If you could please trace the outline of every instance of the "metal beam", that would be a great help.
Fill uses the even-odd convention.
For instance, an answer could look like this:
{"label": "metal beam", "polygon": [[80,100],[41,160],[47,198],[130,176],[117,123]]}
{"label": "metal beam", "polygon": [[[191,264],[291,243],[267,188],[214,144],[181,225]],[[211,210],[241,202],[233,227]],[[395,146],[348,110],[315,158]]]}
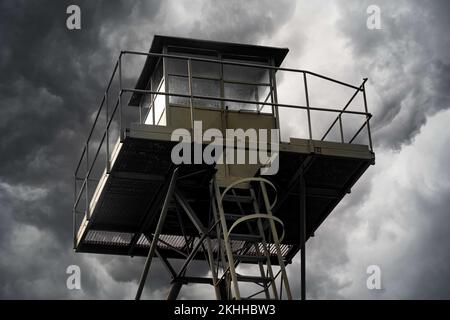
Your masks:
{"label": "metal beam", "polygon": [[[213,283],[217,299],[220,299],[220,290],[217,284],[218,277],[215,271],[214,262],[214,258],[211,241],[208,234],[212,231],[204,227],[202,223],[195,213],[192,208],[183,196],[178,190],[174,191],[175,198],[177,202],[183,209],[186,213],[202,237],[202,239],[204,235],[204,240],[200,243],[203,245],[203,241],[207,243],[206,244],[206,251],[212,275]],[[216,227],[214,225],[212,228]]]}
{"label": "metal beam", "polygon": [[158,249],[155,250],[157,257],[162,261],[164,266],[166,267],[167,271],[171,274],[172,278],[174,278],[176,277],[176,273],[172,266],[166,257],[160,253]]}
{"label": "metal beam", "polygon": [[[309,186],[307,190],[306,195],[308,197],[315,197],[333,199],[337,199],[341,198],[342,194],[339,192],[340,190],[332,188]],[[290,195],[296,196],[300,196],[301,192],[300,191],[296,192],[292,191],[291,190]]]}
{"label": "metal beam", "polygon": [[158,222],[149,251],[143,271],[141,277],[138,289],[136,295],[135,299],[138,300],[140,299],[151,264],[153,256],[157,247],[158,239],[163,227],[166,218],[170,200],[174,191],[179,167],[174,169],[167,193],[164,202]]}
{"label": "metal beam", "polygon": [[277,212],[278,210],[289,195],[289,194],[293,189],[297,182],[300,176],[304,176],[304,175],[312,164],[314,159],[313,155],[308,155],[301,164],[299,168],[295,173],[288,184],[288,186],[280,198],[275,206],[272,211]]}
{"label": "metal beam", "polygon": [[[155,252],[156,254],[166,268],[169,273],[171,274],[173,280],[177,275],[175,271],[172,266],[168,260],[165,255],[161,254],[157,247],[155,250]],[[146,237],[150,244],[152,242],[151,238],[153,238],[150,236],[146,236]]]}
{"label": "metal beam", "polygon": [[134,234],[130,242],[128,253],[128,254],[132,256],[136,245],[138,241],[140,236],[144,231],[150,224],[152,221],[153,223],[154,216],[150,213],[154,211],[160,204],[163,198],[163,191],[166,190],[166,185],[162,185],[159,192],[158,193],[155,197],[154,201],[151,201],[151,202],[147,208],[143,217],[140,223],[140,226],[139,231]]}
{"label": "metal beam", "polygon": [[180,277],[186,270],[188,266],[193,259],[197,253],[201,245],[205,239],[206,238],[206,234],[203,234],[192,250],[189,255],[186,259],[183,265],[178,273],[177,277]]}
{"label": "metal beam", "polygon": [[167,297],[167,300],[176,300],[179,293],[183,284],[183,283],[179,281],[176,281],[172,283],[172,286],[169,293]]}
{"label": "metal beam", "polygon": [[186,276],[175,279],[175,281],[180,282],[184,284],[193,283],[204,284],[208,284],[213,285],[213,281],[214,282],[212,278],[202,277],[188,276]]}
{"label": "metal beam", "polygon": [[301,264],[300,262],[301,270],[301,300],[306,300],[306,271],[305,273],[306,265],[305,243],[306,241],[306,187],[303,175],[299,177],[300,181],[300,234],[301,258],[300,256]]}
{"label": "metal beam", "polygon": [[174,194],[176,200],[180,205],[186,213],[200,234],[204,234],[207,230],[206,229],[193,210],[182,194],[178,191],[180,190],[176,190],[175,189]]}

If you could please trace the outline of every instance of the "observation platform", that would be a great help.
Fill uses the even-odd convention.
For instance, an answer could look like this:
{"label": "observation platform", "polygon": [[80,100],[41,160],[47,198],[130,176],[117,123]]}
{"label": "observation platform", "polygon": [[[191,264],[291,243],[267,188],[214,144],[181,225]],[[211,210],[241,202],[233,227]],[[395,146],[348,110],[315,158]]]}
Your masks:
{"label": "observation platform", "polygon": [[[155,36],[150,52],[122,51],[118,58],[74,174],[75,199],[73,211],[74,227],[74,248],[77,252],[137,256],[147,256],[152,239],[175,166],[171,158],[172,147],[178,143],[170,140],[173,129],[193,130],[195,121],[202,121],[204,128],[216,128],[223,133],[228,129],[282,129],[283,123],[280,112],[291,110],[298,115],[292,117],[296,122],[299,113],[309,134],[306,140],[293,134],[287,141],[278,141],[279,170],[276,174],[262,176],[275,186],[276,194],[268,189],[269,198],[278,200],[271,212],[283,222],[285,235],[280,245],[281,253],[286,263],[290,263],[302,246],[303,232],[306,240],[312,236],[337,205],[374,161],[370,127],[371,116],[367,107],[365,81],[356,86],[305,70],[280,67],[289,49],[169,37]],[[205,249],[192,250],[205,240],[199,233],[198,223],[207,229],[207,241],[211,241],[214,259],[219,259],[219,240],[221,231],[212,230],[212,213],[211,180],[215,179],[222,191],[235,180],[260,176],[260,165],[181,164],[177,172],[176,193],[182,200],[171,200],[155,254],[164,261],[170,258],[190,260],[189,253],[194,252],[193,258],[205,260]],[[223,211],[229,216],[252,210],[253,203],[238,188],[232,198],[223,198]],[[256,256],[256,250],[248,244],[255,241],[246,229],[246,222],[234,229],[236,233],[230,241],[233,249],[245,248],[246,256]],[[134,82],[125,76],[125,59],[131,57],[145,58],[140,75]],[[282,85],[276,85],[281,78],[286,85],[283,92],[295,92],[302,100],[281,104],[278,94]],[[278,264],[276,245],[271,245],[269,227],[265,224],[272,264]],[[344,98],[329,108],[325,96]],[[320,139],[312,134],[323,130],[324,126],[329,128]],[[358,110],[350,110],[357,97],[361,98]],[[319,87],[319,92],[313,95],[311,91],[314,86]],[[327,115],[334,118],[329,127]],[[312,112],[320,123],[313,123]],[[351,123],[345,128],[344,116]],[[133,71],[140,63],[131,63]],[[335,134],[332,142],[329,133]]]}
{"label": "observation platform", "polygon": [[[171,149],[177,143],[170,140],[172,129],[168,127],[137,124],[132,125],[123,141],[116,144],[112,153],[110,174],[104,172],[90,202],[90,220],[85,216],[76,234],[76,251],[105,254],[146,256],[150,245],[144,235],[152,232],[155,228],[169,180],[174,166],[171,160]],[[279,161],[279,170],[277,174],[263,177],[273,182],[278,191],[278,202],[272,213],[283,221],[285,226],[285,237],[281,244],[282,252],[288,264],[298,251],[300,246],[299,231],[301,227],[299,214],[300,202],[300,174],[304,175],[306,195],[306,234],[308,239],[313,234],[365,171],[374,161],[374,155],[366,145],[329,142],[291,138],[289,142],[280,144]],[[181,165],[177,187],[187,200],[202,222],[207,226],[210,212],[210,200],[209,183],[216,171],[215,165]],[[187,248],[198,240],[198,232],[189,220],[178,212],[175,203],[169,207],[167,219],[162,231],[159,244],[159,253],[166,258],[185,258],[183,254],[188,254]],[[234,246],[238,247],[246,244],[244,240],[232,240]],[[206,259],[201,251],[194,259]],[[218,246],[214,245],[212,250],[216,255]],[[179,227],[184,224],[184,230]]]}

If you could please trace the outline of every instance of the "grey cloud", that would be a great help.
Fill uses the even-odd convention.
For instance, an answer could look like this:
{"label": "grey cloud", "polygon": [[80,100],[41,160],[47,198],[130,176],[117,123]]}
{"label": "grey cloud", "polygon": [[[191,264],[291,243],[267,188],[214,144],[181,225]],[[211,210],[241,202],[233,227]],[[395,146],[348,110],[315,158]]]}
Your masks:
{"label": "grey cloud", "polygon": [[[199,2],[199,12],[192,11],[188,6],[180,11],[171,10],[180,3],[156,1],[42,1],[2,1],[0,5],[0,69],[2,76],[0,84],[0,127],[3,133],[0,143],[0,227],[1,233],[0,298],[132,298],[143,263],[143,259],[124,257],[107,257],[74,254],[72,250],[71,211],[73,193],[71,177],[83,143],[91,123],[91,116],[97,108],[113,65],[120,51],[126,49],[147,50],[153,35],[157,33],[201,38],[216,37],[226,40],[254,42],[276,30],[280,25],[279,18],[288,19],[294,4],[287,4],[286,9],[267,2],[263,4],[250,2],[241,8],[237,2],[222,3],[217,7]],[[145,291],[145,297],[162,298],[166,295],[168,279],[162,266],[157,262],[152,272],[153,276]],[[68,291],[65,286],[67,265],[78,264],[82,271],[82,292]],[[69,4],[79,4],[82,14],[82,30],[70,31],[65,27],[66,9]],[[177,21],[190,15],[182,28],[176,25]],[[199,272],[205,272],[205,266],[199,265],[194,268]],[[185,292],[183,297],[189,297],[189,292]]]}
{"label": "grey cloud", "polygon": [[196,20],[193,34],[204,33],[208,38],[225,41],[254,43],[262,37],[266,37],[282,26],[287,21],[290,19],[295,9],[296,3],[292,1],[248,1],[244,2],[234,0],[225,2],[204,2],[200,11],[201,15]]}
{"label": "grey cloud", "polygon": [[381,103],[372,110],[375,115],[373,123],[376,143],[382,146],[392,146],[398,149],[404,143],[409,143],[426,121],[427,116],[432,115],[440,110],[449,108],[448,73],[450,44],[446,35],[449,25],[448,19],[443,17],[450,12],[449,1],[434,1],[425,3],[421,1],[403,1],[399,2],[379,1],[375,4],[381,8],[382,30],[369,30],[365,27],[367,17],[366,8],[374,2],[362,1],[356,3],[341,2],[339,6],[341,18],[337,24],[353,52],[354,63],[370,78],[369,86],[370,90],[380,96]]}
{"label": "grey cloud", "polygon": [[[124,1],[2,1],[0,5],[0,71],[3,76],[0,85],[0,127],[4,133],[0,142],[0,298],[132,298],[144,261],[140,258],[73,254],[71,228],[72,184],[71,177],[83,143],[112,68],[112,63],[122,49],[147,50],[154,33],[230,41],[271,44],[277,42],[292,48],[307,48],[308,36],[301,33],[303,20],[294,14],[299,3],[292,1],[201,2],[139,1],[131,3]],[[337,3],[339,19],[336,26],[352,52],[356,71],[369,77],[369,103],[374,114],[374,139],[380,165],[371,168],[308,244],[308,291],[311,298],[352,298],[369,297],[437,298],[450,296],[443,277],[448,273],[448,196],[448,187],[443,186],[432,198],[422,193],[419,182],[411,179],[409,183],[417,188],[392,190],[384,181],[383,172],[390,168],[382,160],[392,156],[391,147],[401,153],[406,147],[425,148],[423,144],[415,145],[415,139],[425,131],[441,137],[446,129],[434,130],[426,125],[430,116],[450,106],[450,67],[448,1],[435,1],[425,4],[419,1],[381,2],[383,31],[365,30],[365,10],[370,1]],[[365,289],[365,263],[372,255],[386,273],[386,291],[373,296]],[[161,264],[155,263],[144,297],[163,298],[168,288],[166,272]],[[426,167],[435,184],[440,178],[448,182],[448,170],[444,167],[449,155],[441,150],[447,141],[440,143],[424,158],[419,151],[414,156],[442,166],[440,175]],[[66,7],[75,2],[82,8],[82,31],[70,32],[65,27]],[[83,291],[68,291],[65,286],[67,265],[81,265]],[[404,203],[395,201],[386,220],[376,219],[387,194],[379,195],[382,189],[398,196]],[[414,238],[403,238],[401,232],[388,231],[396,224],[396,219],[408,219]],[[208,298],[213,290],[199,286],[194,293],[184,289],[180,296]],[[298,261],[289,268],[295,293],[298,294]],[[291,35],[278,35],[288,21],[297,23],[297,29],[284,30]],[[405,202],[412,205],[411,216],[398,214]],[[399,248],[393,257],[386,238]],[[365,235],[364,241],[355,244],[355,232]],[[205,265],[195,264],[195,271],[205,273]]]}

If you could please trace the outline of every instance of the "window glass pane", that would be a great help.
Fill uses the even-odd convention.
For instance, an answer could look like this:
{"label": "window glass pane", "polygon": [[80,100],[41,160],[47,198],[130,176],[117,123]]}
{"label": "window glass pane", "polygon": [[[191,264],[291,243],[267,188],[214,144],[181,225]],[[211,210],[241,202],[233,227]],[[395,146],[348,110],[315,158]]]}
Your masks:
{"label": "window glass pane", "polygon": [[[256,97],[256,86],[252,85],[247,85],[226,83],[224,87],[225,91],[225,98],[236,99],[240,100],[253,101],[257,101]],[[238,110],[242,109],[251,110],[256,110],[257,108],[256,104],[243,103],[239,102],[234,102],[226,101],[225,104],[229,110]]]}
{"label": "window glass pane", "polygon": [[187,60],[183,59],[170,58],[166,58],[167,65],[167,69],[169,74],[184,75],[188,76]]}
{"label": "window glass pane", "polygon": [[162,120],[165,124],[165,99],[164,95],[158,95],[155,100],[155,121],[157,125],[161,125],[161,119],[164,119]]}
{"label": "window glass pane", "polygon": [[166,125],[166,109],[164,108],[161,115],[158,117],[160,118],[156,118],[158,122],[157,125],[164,126]]}
{"label": "window glass pane", "polygon": [[[152,76],[152,81],[151,86],[152,90],[156,91],[158,88],[163,77],[163,68],[162,61],[160,58],[160,60],[158,63]],[[150,89],[150,87],[146,89]]]}
{"label": "window glass pane", "polygon": [[[259,97],[258,101],[262,102],[273,103],[272,98],[270,94],[271,88],[270,86],[259,86],[258,89],[259,93]],[[269,105],[260,104],[258,107],[259,112],[266,113],[272,113],[272,107],[273,106]]]}
{"label": "window glass pane", "polygon": [[144,115],[145,119],[144,123],[147,124],[153,124],[153,120],[151,116],[149,118],[149,111],[151,114],[151,108],[150,110],[151,104],[151,100],[152,95],[150,94],[144,94],[142,100],[142,114]]}
{"label": "window glass pane", "polygon": [[238,81],[256,83],[260,83],[269,84],[269,73],[267,69],[258,68],[254,67],[250,67],[224,64],[223,69],[224,67],[224,81]]}
{"label": "window glass pane", "polygon": [[[160,116],[165,107],[165,100],[164,95],[158,95],[144,94],[142,102],[142,112],[145,120],[144,121],[145,124],[155,124],[159,118],[156,115],[157,111],[159,116]],[[160,59],[155,68],[155,70],[152,76],[151,81],[147,86],[148,90],[164,92],[163,67],[162,60]],[[152,102],[155,109],[154,111],[152,108]],[[153,115],[155,113],[155,120],[154,122]]]}
{"label": "window glass pane", "polygon": [[[188,95],[189,93],[189,88],[188,79],[187,77],[169,76],[169,93],[182,94]],[[169,100],[170,104],[189,105],[189,98],[173,96],[169,96]]]}
{"label": "window glass pane", "polygon": [[[220,82],[216,80],[193,79],[193,94],[198,95],[212,97],[220,97]],[[216,107],[220,107],[220,101],[207,99],[195,99],[195,106]]]}
{"label": "window glass pane", "polygon": [[[165,95],[156,95],[153,102],[154,110],[150,109],[148,112],[144,123],[147,124],[154,124],[154,122],[158,125],[165,125]],[[164,81],[162,81],[160,92],[164,92]],[[155,120],[153,123],[153,112],[155,115]]]}
{"label": "window glass pane", "polygon": [[[225,91],[225,98],[241,100],[259,102],[271,102],[271,98],[269,94],[270,90],[270,86],[262,86],[242,84],[225,83],[224,87]],[[238,110],[242,109],[249,110],[260,111],[266,113],[271,113],[271,107],[258,104],[240,102],[236,102],[226,101],[225,104],[231,110]]]}
{"label": "window glass pane", "polygon": [[[193,76],[206,77],[210,78],[219,79],[220,77],[220,64],[218,63],[209,62],[201,61],[194,61],[193,59],[192,64],[192,74]],[[217,59],[214,57],[206,57],[204,58]]]}
{"label": "window glass pane", "polygon": [[[220,74],[220,64],[211,62],[191,60],[192,71],[192,75],[195,76],[209,77],[218,78]],[[202,50],[193,48],[181,48],[171,47],[167,50],[169,54],[198,58],[217,60],[218,56],[216,52]],[[168,72],[171,74],[188,75],[187,60],[183,59],[167,58]]]}
{"label": "window glass pane", "polygon": [[[249,82],[256,83],[254,82],[269,84],[269,73],[268,69],[235,65],[230,65],[224,64],[224,80],[235,81]],[[268,65],[267,60],[261,57],[229,56],[225,55],[222,60],[226,61],[249,64]]]}

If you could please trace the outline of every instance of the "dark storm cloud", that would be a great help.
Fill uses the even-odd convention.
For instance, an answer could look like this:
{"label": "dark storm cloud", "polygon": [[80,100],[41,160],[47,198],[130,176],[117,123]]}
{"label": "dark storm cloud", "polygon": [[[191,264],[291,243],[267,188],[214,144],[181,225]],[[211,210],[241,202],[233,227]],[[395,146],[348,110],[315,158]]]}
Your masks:
{"label": "dark storm cloud", "polygon": [[[78,3],[82,9],[82,31],[71,32],[65,27],[67,6],[73,1],[56,1],[38,2],[1,2],[1,61],[0,66],[3,77],[0,89],[1,118],[0,125],[4,135],[0,144],[1,163],[0,175],[3,185],[1,226],[5,231],[2,235],[2,260],[0,276],[0,297],[29,297],[68,297],[71,293],[65,288],[66,266],[84,263],[71,252],[71,220],[70,215],[72,202],[70,181],[77,158],[91,122],[90,117],[99,101],[99,97],[104,89],[106,76],[110,72],[113,58],[119,52],[108,48],[101,35],[101,28],[105,25],[130,22],[133,7],[120,2],[87,1]],[[91,272],[86,272],[83,277],[84,293],[95,298],[101,287]],[[18,186],[23,189],[24,195],[44,189],[45,194],[30,201],[15,197]],[[135,3],[136,7],[143,6],[149,9],[147,14],[149,18],[158,13],[159,4],[147,2],[145,4]],[[21,251],[15,237],[22,239],[33,238]],[[130,278],[138,277],[138,273],[133,273]]]}
{"label": "dark storm cloud", "polygon": [[[405,146],[399,151],[386,150],[378,152],[377,165],[357,185],[352,192],[321,227],[314,238],[308,242],[308,290],[311,298],[387,299],[450,299],[450,287],[445,279],[450,272],[449,261],[450,244],[447,240],[450,229],[449,219],[450,193],[448,162],[450,157],[447,146],[450,141],[450,133],[444,130],[450,120],[450,111],[446,110],[428,118],[426,123],[410,145]],[[367,291],[366,284],[367,279],[366,268],[371,265],[379,265],[382,273],[382,291]],[[357,196],[364,195],[364,200]]]}
{"label": "dark storm cloud", "polygon": [[[70,220],[71,196],[70,178],[83,141],[90,123],[90,116],[99,100],[99,94],[104,88],[106,74],[110,72],[112,58],[117,52],[110,51],[102,40],[100,34],[101,27],[113,21],[126,23],[133,7],[117,2],[86,1],[78,3],[82,8],[83,31],[71,32],[65,27],[67,6],[73,1],[7,2],[3,1],[0,5],[1,58],[0,65],[2,80],[0,88],[1,128],[4,133],[0,143],[0,174],[2,185],[2,213],[1,218],[2,232],[2,261],[0,275],[0,297],[63,297],[69,295],[65,285],[65,268],[77,260],[71,252]],[[43,195],[27,201],[22,198],[41,190]],[[153,5],[148,17],[158,12],[158,5]],[[20,189],[24,197],[16,196]],[[22,249],[17,239],[25,243]],[[25,242],[30,237],[33,242]],[[94,281],[89,281],[88,289]]]}
{"label": "dark storm cloud", "polygon": [[[254,42],[272,32],[281,25],[278,20],[289,18],[294,2],[278,6],[269,1],[240,3],[236,1],[215,5],[199,2],[173,3],[158,1],[2,1],[0,5],[0,71],[2,75],[0,86],[0,127],[3,133],[0,143],[0,227],[1,233],[0,298],[132,298],[143,262],[140,258],[106,257],[73,254],[71,229],[72,183],[71,178],[84,141],[116,58],[121,50],[128,49],[147,50],[154,34],[162,34]],[[152,270],[153,278],[145,293],[149,297],[163,297],[167,288],[164,268],[157,262]],[[66,267],[71,264],[79,264],[82,271],[82,292],[66,290]],[[77,3],[81,8],[81,31],[69,31],[66,27],[66,7]],[[182,27],[177,24],[180,19],[187,19]],[[196,270],[205,270],[201,265]],[[191,11],[191,5],[197,8]]]}
{"label": "dark storm cloud", "polygon": [[[125,24],[132,7],[116,2],[87,1],[80,4],[82,11],[83,31],[71,32],[65,28],[65,9],[71,2],[66,1],[28,2],[1,2],[2,40],[4,44],[0,49],[4,52],[1,64],[3,79],[1,88],[2,100],[2,130],[9,133],[1,143],[4,164],[1,168],[0,174],[11,179],[15,177],[30,179],[36,174],[51,174],[59,166],[48,166],[54,170],[43,172],[30,168],[32,157],[41,151],[46,155],[62,153],[64,159],[69,159],[66,152],[73,152],[73,145],[59,141],[73,138],[72,134],[76,134],[75,142],[79,137],[78,132],[85,132],[90,123],[89,118],[99,100],[99,94],[105,86],[104,79],[111,69],[112,57],[118,53],[109,51],[100,35],[100,28],[111,21],[121,21]],[[10,170],[20,165],[22,171]],[[55,151],[54,146],[67,149]],[[156,5],[151,12],[157,12],[158,8]],[[61,172],[55,174],[60,177]]]}
{"label": "dark storm cloud", "polygon": [[[450,27],[450,5],[448,1],[435,0],[430,2],[416,1],[382,1],[340,2],[339,6],[341,18],[336,24],[346,38],[353,52],[355,64],[359,66],[369,78],[369,85],[381,95],[381,104],[379,109],[373,110],[375,115],[374,122],[375,139],[379,145],[391,146],[398,148],[404,143],[409,143],[425,122],[427,117],[450,106],[450,84],[449,80],[450,56],[450,42],[447,34]],[[365,28],[367,16],[366,9],[371,3],[380,7],[381,30],[369,30]]]}
{"label": "dark storm cloud", "polygon": [[200,18],[196,20],[193,32],[195,34],[204,34],[209,38],[223,41],[255,43],[255,40],[261,37],[266,37],[272,33],[290,19],[295,8],[295,2],[283,0],[279,1],[275,4],[271,1],[264,0],[255,2],[251,1],[245,1],[233,0],[229,1],[215,2],[205,1],[202,6]]}
{"label": "dark storm cloud", "polygon": [[[369,77],[369,107],[374,116],[372,122],[378,163],[359,181],[353,191],[325,223],[309,244],[310,253],[309,286],[311,297],[332,298],[413,298],[450,298],[450,288],[444,279],[449,272],[450,245],[446,238],[450,232],[448,209],[450,205],[449,196],[448,144],[449,134],[446,128],[449,120],[450,94],[448,68],[450,64],[450,40],[448,36],[450,5],[448,1],[350,2],[344,1],[337,5],[339,17],[336,25],[352,54],[354,67]],[[381,291],[369,291],[366,287],[366,267],[372,264],[380,265],[383,277]],[[381,10],[382,30],[372,30],[366,28],[366,8],[371,4],[377,4]]]}
{"label": "dark storm cloud", "polygon": [[[290,49],[306,45],[309,35],[302,35],[302,24],[308,17],[308,6],[294,17],[296,1],[229,1],[225,2],[195,1],[134,1],[54,1],[0,1],[0,127],[3,133],[0,145],[0,298],[133,298],[144,259],[136,258],[72,254],[72,173],[119,50],[128,49],[147,50],[154,33],[229,41],[272,44],[272,38],[289,20],[296,28],[284,31],[294,35],[281,35]],[[450,42],[447,34],[450,26],[448,1],[376,1],[381,8],[382,31],[366,30],[366,7],[373,2],[337,2],[339,19],[335,24],[353,55],[352,68],[369,77],[369,104],[373,113],[374,140],[377,146],[378,164],[369,171],[308,244],[308,291],[312,298],[351,298],[370,297],[365,286],[365,266],[377,262],[383,267],[386,289],[380,297],[427,298],[450,297],[445,277],[449,272],[448,221],[449,187],[443,183],[437,193],[430,195],[421,188],[427,178],[432,177],[431,184],[438,184],[440,178],[448,181],[448,153],[440,152],[448,144],[448,140],[436,142],[433,136],[444,136],[442,125],[434,120],[426,127],[430,116],[450,106]],[[166,270],[156,260],[144,297],[164,297],[168,288]],[[69,32],[65,26],[67,5],[77,3],[82,9],[82,30]],[[83,291],[67,291],[65,268],[71,264],[81,265]],[[410,172],[424,172],[420,180],[411,179],[404,185],[392,187],[400,179],[397,175],[405,162]],[[298,264],[288,267],[296,294],[298,290]],[[200,289],[195,292],[181,291],[181,297],[211,297]],[[402,222],[414,236],[408,237],[396,230],[398,221]],[[424,170],[419,159],[433,163],[440,171]],[[417,152],[400,155],[409,143]],[[422,143],[416,144],[414,139],[422,136],[424,130],[427,135]],[[352,229],[366,237],[355,241]],[[328,12],[312,8],[312,16]],[[395,156],[400,156],[395,169],[391,169]],[[204,265],[196,264],[196,272],[204,271]],[[328,17],[318,16],[315,24]],[[426,149],[427,145],[435,145],[436,149]]]}

